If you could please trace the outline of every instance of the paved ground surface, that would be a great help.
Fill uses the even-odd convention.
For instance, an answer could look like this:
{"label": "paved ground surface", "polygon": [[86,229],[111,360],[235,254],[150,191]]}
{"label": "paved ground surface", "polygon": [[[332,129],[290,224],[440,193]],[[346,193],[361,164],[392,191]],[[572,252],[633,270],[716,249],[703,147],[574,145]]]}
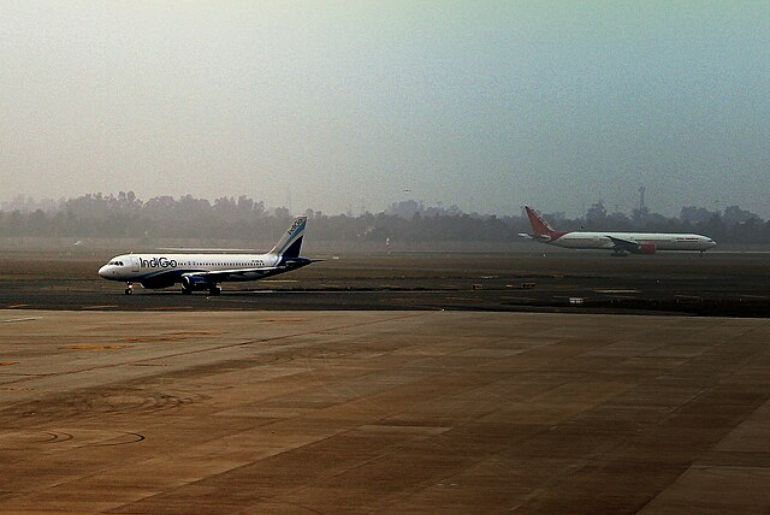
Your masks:
{"label": "paved ground surface", "polygon": [[603,252],[532,252],[444,254],[343,255],[329,260],[268,280],[249,283],[225,283],[223,295],[212,298],[203,293],[183,297],[177,289],[155,291],[139,289],[134,296],[123,296],[123,285],[98,278],[95,271],[119,250],[81,254],[49,252],[0,252],[0,308],[91,310],[286,310],[423,310],[558,311],[665,314],[685,314],[762,317],[770,315],[770,253],[718,254],[664,254],[618,258]]}
{"label": "paved ground surface", "polygon": [[767,513],[770,508],[770,320],[749,319],[407,311],[350,312],[79,312],[0,310],[0,512],[213,513],[602,513]]}

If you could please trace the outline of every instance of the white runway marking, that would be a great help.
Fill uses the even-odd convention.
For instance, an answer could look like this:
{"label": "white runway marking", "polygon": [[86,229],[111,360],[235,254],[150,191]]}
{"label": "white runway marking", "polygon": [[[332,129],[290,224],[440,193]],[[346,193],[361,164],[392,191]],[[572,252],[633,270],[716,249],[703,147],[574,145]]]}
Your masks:
{"label": "white runway marking", "polygon": [[37,320],[43,317],[26,317],[24,318],[20,318],[10,319],[0,320],[0,323],[8,323],[26,321]]}

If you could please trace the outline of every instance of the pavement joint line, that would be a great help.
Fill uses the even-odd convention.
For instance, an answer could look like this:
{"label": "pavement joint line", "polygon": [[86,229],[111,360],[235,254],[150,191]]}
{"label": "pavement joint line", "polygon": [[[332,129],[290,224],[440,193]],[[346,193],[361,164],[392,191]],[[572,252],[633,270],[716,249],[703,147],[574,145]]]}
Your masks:
{"label": "pavement joint line", "polygon": [[0,323],[12,323],[16,322],[29,321],[38,320],[42,318],[43,317],[23,317],[25,318],[20,318],[10,319],[0,320]]}

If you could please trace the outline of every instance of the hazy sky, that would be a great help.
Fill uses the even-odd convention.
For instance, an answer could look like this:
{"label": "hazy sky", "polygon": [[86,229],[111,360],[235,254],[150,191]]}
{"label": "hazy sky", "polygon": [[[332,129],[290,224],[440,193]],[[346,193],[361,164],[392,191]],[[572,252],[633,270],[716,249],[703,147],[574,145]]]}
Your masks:
{"label": "hazy sky", "polygon": [[310,207],[332,213],[365,208],[377,212],[397,200],[412,198],[478,212],[519,213],[519,206],[529,202],[543,211],[565,211],[572,216],[600,198],[609,209],[629,210],[637,204],[639,186],[645,184],[649,208],[675,215],[683,204],[712,208],[738,204],[768,218],[770,209],[770,1],[572,1],[428,1],[404,0],[195,2],[151,1],[0,0],[0,199],[26,194],[39,198],[134,190],[140,198],[188,193],[204,197],[246,194],[274,206],[290,204],[295,213]]}

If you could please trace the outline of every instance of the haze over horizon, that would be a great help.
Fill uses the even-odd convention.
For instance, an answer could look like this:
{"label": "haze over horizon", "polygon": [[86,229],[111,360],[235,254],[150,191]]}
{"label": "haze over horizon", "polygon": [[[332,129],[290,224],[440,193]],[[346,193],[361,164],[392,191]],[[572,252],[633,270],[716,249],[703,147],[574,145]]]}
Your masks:
{"label": "haze over horizon", "polygon": [[134,191],[140,198],[189,194],[206,198],[246,195],[272,206],[289,205],[298,213],[309,207],[329,213],[382,209],[406,197],[482,213],[517,214],[522,204],[573,215],[600,199],[609,210],[631,211],[638,203],[638,187],[645,185],[649,210],[675,216],[684,204],[714,209],[736,204],[768,219],[770,186],[770,3],[757,1],[543,2],[504,1],[280,2],[105,2],[33,0],[0,2],[0,183],[0,201],[19,195],[57,198],[96,192]]}

